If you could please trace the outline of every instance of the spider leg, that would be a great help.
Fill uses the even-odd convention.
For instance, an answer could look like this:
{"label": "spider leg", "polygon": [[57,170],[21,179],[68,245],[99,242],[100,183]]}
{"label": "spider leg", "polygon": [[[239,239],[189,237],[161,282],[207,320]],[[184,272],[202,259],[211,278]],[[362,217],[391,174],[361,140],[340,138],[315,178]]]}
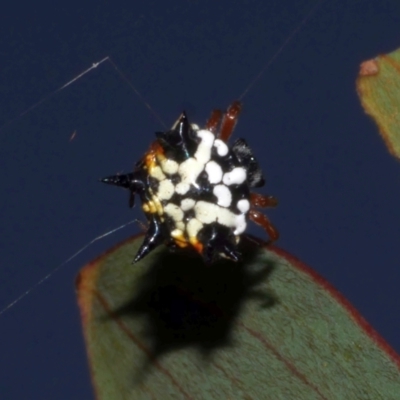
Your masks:
{"label": "spider leg", "polygon": [[250,195],[250,202],[253,207],[268,208],[273,207],[277,207],[278,203],[277,199],[273,196],[268,196],[253,192],[251,192]]}
{"label": "spider leg", "polygon": [[266,232],[270,238],[270,243],[276,241],[279,237],[279,233],[269,220],[266,215],[257,210],[253,208],[251,208],[249,212],[249,216],[250,220],[251,220],[262,227]]}
{"label": "spider leg", "polygon": [[217,130],[222,118],[222,114],[221,110],[213,110],[210,117],[207,122],[205,128],[205,129],[210,131],[215,134],[216,134]]}
{"label": "spider leg", "polygon": [[225,142],[227,142],[233,131],[236,125],[238,118],[238,116],[241,110],[241,103],[238,101],[234,101],[228,108],[223,117],[219,135],[219,139]]}

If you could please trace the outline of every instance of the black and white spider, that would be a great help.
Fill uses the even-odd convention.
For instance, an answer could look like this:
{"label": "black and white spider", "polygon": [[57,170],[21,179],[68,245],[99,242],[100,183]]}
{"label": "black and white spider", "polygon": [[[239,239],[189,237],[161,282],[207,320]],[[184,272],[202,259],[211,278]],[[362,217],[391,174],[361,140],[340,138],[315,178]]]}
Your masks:
{"label": "black and white spider", "polygon": [[264,186],[263,174],[250,148],[244,139],[237,139],[230,148],[227,143],[235,127],[242,105],[236,100],[223,114],[220,110],[214,110],[204,129],[189,123],[186,113],[183,113],[169,131],[156,133],[157,138],[151,145],[149,150],[136,165],[133,172],[125,175],[117,175],[104,178],[102,182],[127,188],[130,192],[129,206],[133,207],[135,194],[139,195],[143,209],[149,222],[149,226],[142,244],[135,257],[134,262],[139,261],[158,245],[164,243],[175,248],[190,247],[202,255],[206,263],[210,263],[221,256],[237,262],[241,257],[237,247],[250,219],[264,228],[272,241],[278,239],[278,233],[266,216],[256,209],[260,207],[274,207],[277,203],[274,197],[254,193],[250,189]]}

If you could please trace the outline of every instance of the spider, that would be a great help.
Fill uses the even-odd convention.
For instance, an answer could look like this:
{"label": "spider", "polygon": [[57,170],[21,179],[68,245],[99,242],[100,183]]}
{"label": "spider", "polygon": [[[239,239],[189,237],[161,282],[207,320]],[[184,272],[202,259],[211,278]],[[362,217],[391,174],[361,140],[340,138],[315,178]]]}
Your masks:
{"label": "spider", "polygon": [[250,148],[244,139],[237,139],[230,148],[227,143],[236,125],[241,108],[241,103],[235,100],[223,114],[220,110],[213,110],[203,130],[198,125],[189,123],[186,113],[182,113],[170,130],[156,133],[156,138],[147,152],[136,164],[133,172],[123,175],[116,175],[103,178],[102,182],[126,188],[130,191],[129,206],[134,207],[135,193],[140,197],[143,209],[149,224],[144,240],[135,257],[133,263],[137,262],[162,243],[173,248],[191,248],[201,255],[208,265],[221,257],[236,261],[240,260],[241,255],[238,249],[241,236],[245,231],[249,219],[261,226],[269,236],[271,242],[278,239],[279,234],[266,216],[256,208],[275,207],[277,203],[276,198],[252,192],[252,188],[262,187],[265,182],[262,172]]}

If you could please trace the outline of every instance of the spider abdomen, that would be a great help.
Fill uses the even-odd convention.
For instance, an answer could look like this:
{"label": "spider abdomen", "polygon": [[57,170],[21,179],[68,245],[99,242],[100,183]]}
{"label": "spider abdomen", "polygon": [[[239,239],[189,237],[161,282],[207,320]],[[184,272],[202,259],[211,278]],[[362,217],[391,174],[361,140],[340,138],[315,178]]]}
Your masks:
{"label": "spider abdomen", "polygon": [[[238,243],[240,236],[246,229],[250,204],[246,169],[224,142],[218,139],[211,131],[195,129],[188,124],[187,132],[174,128],[165,134],[158,134],[158,139],[151,147],[143,166],[147,171],[149,176],[153,181],[152,185],[148,185],[148,197],[150,201],[144,202],[142,206],[146,214],[154,214],[149,218],[159,218],[161,223],[165,225],[172,241],[180,247],[192,246],[200,253],[204,252],[206,242],[217,236],[219,229],[232,247]],[[186,117],[182,115],[177,125],[185,124]],[[168,144],[173,141],[176,147],[173,152]],[[204,230],[207,225],[213,226],[213,229]],[[183,154],[188,147],[192,150]]]}

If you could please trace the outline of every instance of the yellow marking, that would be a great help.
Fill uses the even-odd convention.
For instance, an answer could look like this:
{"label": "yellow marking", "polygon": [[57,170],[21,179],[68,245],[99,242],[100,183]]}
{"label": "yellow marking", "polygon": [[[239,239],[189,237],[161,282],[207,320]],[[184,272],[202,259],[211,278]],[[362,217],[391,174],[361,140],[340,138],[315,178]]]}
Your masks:
{"label": "yellow marking", "polygon": [[150,200],[148,203],[149,208],[150,212],[150,213],[154,214],[157,213],[157,210],[155,205],[153,201]]}
{"label": "yellow marking", "polygon": [[191,245],[197,252],[201,254],[203,250],[203,245],[199,242],[197,238],[195,237],[190,238],[188,242],[187,238],[184,235],[183,231],[179,229],[174,229],[171,233],[171,235],[174,240],[174,241],[178,246],[183,248],[189,246],[187,245]]}
{"label": "yellow marking", "polygon": [[153,203],[155,202],[151,200],[146,203],[144,203],[142,204],[142,208],[145,213],[158,214],[158,211],[155,203]]}
{"label": "yellow marking", "polygon": [[174,229],[171,233],[172,238],[173,238],[175,243],[180,247],[187,247],[188,243],[185,237],[184,236],[183,231],[182,231],[178,229]]}
{"label": "yellow marking", "polygon": [[177,239],[174,239],[175,242],[179,247],[184,248],[188,246],[188,243],[185,241],[181,241]]}
{"label": "yellow marking", "polygon": [[163,207],[159,199],[155,196],[153,196],[153,201],[157,212],[159,216],[163,215],[164,211]]}
{"label": "yellow marking", "polygon": [[149,150],[144,157],[145,164],[150,171],[153,168],[157,165],[157,156],[162,157],[164,151],[160,144],[159,144],[157,140],[150,145],[150,149]]}
{"label": "yellow marking", "polygon": [[175,239],[185,240],[183,235],[183,231],[182,231],[179,229],[173,229],[175,230],[171,231],[171,236]]}

